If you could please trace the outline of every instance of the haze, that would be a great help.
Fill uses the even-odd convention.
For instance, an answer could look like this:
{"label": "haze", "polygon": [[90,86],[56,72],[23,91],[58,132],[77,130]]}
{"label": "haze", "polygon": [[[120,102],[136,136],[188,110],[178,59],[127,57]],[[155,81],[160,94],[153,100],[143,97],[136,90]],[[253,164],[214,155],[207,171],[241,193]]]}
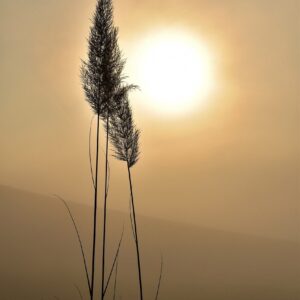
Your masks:
{"label": "haze", "polygon": [[[134,93],[132,100],[135,118],[142,133],[140,162],[134,169],[137,205],[139,212],[145,215],[221,229],[292,240],[300,240],[299,195],[299,148],[300,45],[299,0],[265,0],[225,1],[117,0],[115,4],[115,20],[120,29],[120,45],[127,60],[127,74],[131,82],[135,83],[134,52],[139,42],[147,33],[169,27],[181,27],[200,37],[215,51],[219,87],[206,105],[193,113],[174,118],[156,114],[144,103],[143,91]],[[0,4],[0,100],[0,133],[1,137],[0,160],[0,183],[6,185],[46,194],[59,194],[70,200],[88,204],[92,203],[92,189],[88,161],[88,132],[92,114],[84,98],[79,76],[80,60],[86,56],[88,31],[95,1],[72,1],[2,0]],[[126,171],[122,164],[111,159],[112,172],[109,205],[113,209],[128,210]]]}

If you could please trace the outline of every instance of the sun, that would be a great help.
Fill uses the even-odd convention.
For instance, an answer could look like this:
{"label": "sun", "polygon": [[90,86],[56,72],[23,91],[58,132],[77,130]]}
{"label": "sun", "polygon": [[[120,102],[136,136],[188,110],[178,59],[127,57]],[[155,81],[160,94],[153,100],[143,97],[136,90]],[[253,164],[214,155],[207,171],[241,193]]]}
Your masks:
{"label": "sun", "polygon": [[136,63],[137,73],[137,80],[142,91],[146,98],[147,104],[159,112],[174,114],[184,113],[192,110],[204,103],[210,94],[214,87],[214,77],[212,57],[211,53],[200,39],[179,30],[170,30],[156,34],[152,34],[141,42],[138,50]]}

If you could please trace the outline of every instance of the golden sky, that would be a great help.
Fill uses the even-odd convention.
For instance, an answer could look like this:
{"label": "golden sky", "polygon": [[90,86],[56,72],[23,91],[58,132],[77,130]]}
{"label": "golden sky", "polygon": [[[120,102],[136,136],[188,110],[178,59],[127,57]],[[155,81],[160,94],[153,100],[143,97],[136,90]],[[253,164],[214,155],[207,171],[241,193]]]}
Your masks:
{"label": "golden sky", "polygon": [[[132,103],[137,124],[142,131],[141,144],[141,160],[133,170],[138,210],[143,214],[218,228],[299,240],[299,159],[300,33],[299,0],[227,0],[223,1],[179,0],[116,0],[115,5],[115,20],[120,29],[120,45],[127,60],[127,73],[129,80],[134,81],[134,50],[145,36],[169,28],[182,28],[207,44],[214,54],[217,80],[216,92],[208,99],[204,107],[186,115],[168,117],[150,110],[145,104],[143,88],[132,96]],[[92,203],[92,187],[89,175],[88,154],[88,130],[92,114],[84,98],[79,76],[80,59],[86,57],[88,32],[95,1],[59,0],[42,1],[38,0],[1,0],[0,5],[0,133],[1,137],[0,164],[0,183],[33,191],[49,194],[55,193],[77,201]],[[128,209],[126,170],[122,164],[111,159],[112,170],[110,208]]]}

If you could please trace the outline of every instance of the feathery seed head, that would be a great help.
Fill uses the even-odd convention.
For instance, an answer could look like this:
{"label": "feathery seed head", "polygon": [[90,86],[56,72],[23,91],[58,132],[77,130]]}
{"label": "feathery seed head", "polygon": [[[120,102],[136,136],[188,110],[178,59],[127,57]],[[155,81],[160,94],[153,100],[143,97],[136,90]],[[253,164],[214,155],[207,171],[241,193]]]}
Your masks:
{"label": "feathery seed head", "polygon": [[123,86],[120,90],[119,96],[122,98],[117,110],[115,112],[110,118],[110,124],[109,133],[111,141],[115,148],[114,155],[119,160],[127,162],[130,169],[134,165],[135,165],[139,158],[140,153],[139,150],[139,141],[140,131],[136,127],[133,121],[132,115],[132,111],[129,104],[128,97],[128,92],[132,89],[137,87],[135,86]]}
{"label": "feathery seed head", "polygon": [[124,67],[125,61],[122,57],[122,55],[118,45],[118,29],[113,24],[113,9],[111,0],[98,0],[96,9],[93,20],[93,25],[90,30],[90,34],[88,42],[88,47],[89,49],[87,61],[83,61],[81,69],[81,76],[83,87],[87,101],[90,105],[94,112],[102,118],[106,118],[115,111],[118,104],[113,101],[119,98],[115,97],[123,80],[122,74]]}

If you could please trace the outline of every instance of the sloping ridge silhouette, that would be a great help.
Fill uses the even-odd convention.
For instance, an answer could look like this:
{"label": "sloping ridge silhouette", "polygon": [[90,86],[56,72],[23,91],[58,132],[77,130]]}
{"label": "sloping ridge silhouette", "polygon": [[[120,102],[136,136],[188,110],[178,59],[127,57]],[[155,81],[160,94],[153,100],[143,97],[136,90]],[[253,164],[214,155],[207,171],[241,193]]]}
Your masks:
{"label": "sloping ridge silhouette", "polygon": [[[156,286],[159,275],[161,253],[164,258],[164,266],[161,289],[160,299],[175,300],[179,299],[184,300],[295,300],[300,299],[300,248],[298,243],[264,238],[204,228],[142,216],[138,216],[140,230],[142,261],[146,299],[154,299]],[[0,185],[0,233],[1,240],[0,271],[0,299],[6,300],[65,299],[80,299],[75,287],[77,284],[86,300],[88,295],[80,252],[75,233],[64,206],[54,197],[35,194]],[[117,299],[138,299],[138,287],[136,261],[129,217],[127,214],[115,211],[109,211],[108,236],[108,266],[111,264],[124,223],[125,233],[120,255],[117,291]],[[92,207],[70,203],[70,207],[78,224],[84,244],[89,266],[91,253]],[[100,290],[100,278],[97,272],[97,290]],[[112,299],[110,286],[107,299]],[[98,256],[98,269],[100,269],[100,252]],[[124,196],[124,201],[128,201],[128,196]]]}

